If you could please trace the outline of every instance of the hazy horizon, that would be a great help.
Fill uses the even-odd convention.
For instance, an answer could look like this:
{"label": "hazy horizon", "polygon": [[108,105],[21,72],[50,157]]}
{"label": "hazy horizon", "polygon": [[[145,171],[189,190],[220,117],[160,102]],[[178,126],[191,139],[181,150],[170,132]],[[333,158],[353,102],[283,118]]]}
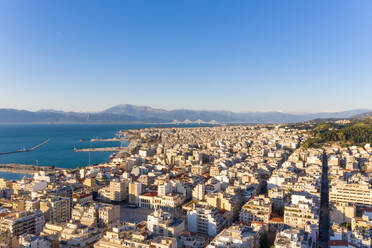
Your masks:
{"label": "hazy horizon", "polygon": [[277,112],[291,114],[295,114],[299,115],[304,114],[329,113],[340,112],[344,112],[356,110],[365,110],[372,111],[372,108],[362,108],[364,107],[352,109],[334,110],[327,110],[316,112],[308,112],[300,111],[302,112],[290,111],[283,111],[272,109],[274,110],[262,111],[251,110],[241,111],[236,111],[224,109],[205,109],[199,108],[201,109],[185,108],[166,108],[156,107],[149,105],[138,105],[127,103],[124,104],[118,104],[107,108],[94,111],[82,111],[70,110],[54,109],[46,107],[47,108],[35,109],[36,110],[23,108],[24,109],[16,108],[1,108],[0,106],[0,109],[12,109],[22,111],[22,110],[34,112],[43,111],[69,112],[84,113],[97,113],[102,112],[108,109],[116,106],[125,105],[129,105],[137,107],[149,107],[153,109],[159,109],[168,111],[181,110],[204,111],[215,111],[232,112],[236,113],[263,112]]}
{"label": "hazy horizon", "polygon": [[35,1],[17,0],[0,2],[0,108],[9,108],[30,110],[51,109],[79,112],[98,112],[122,103],[165,109],[219,110],[238,112],[261,112],[278,111],[286,113],[300,112],[313,113],[372,108],[372,33],[370,29],[372,25],[372,1],[335,1],[246,1],[108,1]]}

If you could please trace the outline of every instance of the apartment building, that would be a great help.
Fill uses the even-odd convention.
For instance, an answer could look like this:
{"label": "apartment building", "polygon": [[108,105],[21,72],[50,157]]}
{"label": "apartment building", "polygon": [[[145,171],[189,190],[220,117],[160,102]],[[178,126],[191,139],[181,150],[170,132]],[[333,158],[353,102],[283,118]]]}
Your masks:
{"label": "apartment building", "polygon": [[192,191],[192,198],[198,200],[204,200],[205,194],[205,185],[203,184],[199,184],[197,185],[196,185]]}
{"label": "apartment building", "polygon": [[119,202],[127,199],[128,197],[128,186],[129,182],[125,180],[113,179],[115,180],[110,181],[109,189],[110,191],[110,200],[115,202]]}
{"label": "apartment building", "polygon": [[19,248],[48,248],[52,247],[50,242],[44,238],[36,235],[27,234],[29,235],[23,235],[18,238]]}
{"label": "apartment building", "polygon": [[98,224],[101,226],[107,226],[116,222],[120,219],[120,206],[116,205],[102,204],[100,204],[96,207],[98,207]]}
{"label": "apartment building", "polygon": [[311,197],[303,195],[295,195],[297,194],[291,196],[291,202],[286,205],[284,209],[284,223],[292,227],[304,229],[307,223],[314,224],[318,224],[319,220],[319,208]]}
{"label": "apartment building", "polygon": [[185,229],[185,222],[181,219],[174,218],[168,213],[161,210],[155,210],[155,211],[147,216],[147,228],[150,232],[155,234],[158,235],[168,237],[173,237],[177,238]]}
{"label": "apartment building", "polygon": [[53,223],[58,223],[65,222],[70,219],[71,215],[71,209],[70,198],[64,197],[57,197],[53,196],[47,198],[40,201],[40,209],[44,214],[46,222],[47,221]]}
{"label": "apartment building", "polygon": [[45,221],[43,213],[39,210],[36,210],[32,212],[21,211],[23,212],[14,212],[9,214],[5,216],[0,218],[0,232],[5,232],[9,231],[13,236],[17,236],[25,234],[38,234],[42,231]]}
{"label": "apartment building", "polygon": [[164,211],[171,212],[169,213],[175,214],[181,207],[185,199],[185,197],[181,194],[174,193],[168,194],[164,196],[159,196],[155,193],[147,193],[139,196],[139,202],[138,206],[142,208],[157,209],[161,209]]}
{"label": "apartment building", "polygon": [[232,248],[257,248],[261,246],[259,246],[260,238],[262,233],[262,229],[256,230],[250,226],[233,224],[233,225],[225,229],[215,237],[207,247],[208,248],[223,248],[227,247]]}
{"label": "apartment building", "polygon": [[348,183],[344,181],[337,181],[332,184],[329,194],[329,198],[330,202],[339,203],[354,203],[358,205],[365,206],[372,206],[372,188],[368,184],[361,181],[360,183]]}
{"label": "apartment building", "polygon": [[129,196],[128,196],[130,205],[131,204],[136,204],[136,206],[139,202],[139,195],[142,194],[143,190],[143,186],[142,183],[138,182],[131,182],[130,184],[129,182],[128,190]]}
{"label": "apartment building", "polygon": [[222,230],[223,230],[227,223],[227,221],[222,212],[215,208],[208,206],[202,206],[194,204],[193,208],[187,212],[188,231],[203,234],[214,237]]}
{"label": "apartment building", "polygon": [[230,212],[233,219],[237,218],[242,204],[243,199],[240,195],[218,192],[220,193],[216,193],[208,194],[205,197],[205,201],[207,205],[214,207],[218,209],[222,209]]}
{"label": "apartment building", "polygon": [[267,223],[269,222],[270,216],[272,209],[272,205],[270,199],[264,196],[265,195],[261,195],[253,198],[246,203],[242,208],[239,217],[240,221],[246,224],[251,224],[251,223],[256,221],[260,222]]}

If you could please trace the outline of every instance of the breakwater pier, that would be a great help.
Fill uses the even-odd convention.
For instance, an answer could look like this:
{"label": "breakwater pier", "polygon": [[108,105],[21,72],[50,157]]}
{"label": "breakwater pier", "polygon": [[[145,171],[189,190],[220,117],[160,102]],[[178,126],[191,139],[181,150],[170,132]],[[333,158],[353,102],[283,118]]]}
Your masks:
{"label": "breakwater pier", "polygon": [[80,149],[74,148],[75,153],[76,152],[113,152],[126,151],[127,147],[102,147],[100,148],[82,148]]}
{"label": "breakwater pier", "polygon": [[42,171],[51,172],[55,172],[56,170],[54,167],[44,166],[29,165],[19,164],[0,164],[0,172],[18,173],[25,174],[33,174],[36,172]]}
{"label": "breakwater pier", "polygon": [[44,145],[50,141],[50,139],[48,139],[39,144],[31,148],[26,148],[18,150],[5,152],[0,152],[0,155],[12,154],[15,153],[30,152],[37,149],[38,148]]}

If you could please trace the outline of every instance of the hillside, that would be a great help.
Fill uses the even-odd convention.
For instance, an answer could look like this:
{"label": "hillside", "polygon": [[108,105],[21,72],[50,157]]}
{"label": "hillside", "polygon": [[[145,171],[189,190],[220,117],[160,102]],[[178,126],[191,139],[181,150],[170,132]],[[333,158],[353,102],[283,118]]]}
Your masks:
{"label": "hillside", "polygon": [[293,123],[307,121],[317,118],[348,118],[355,115],[372,111],[365,109],[359,109],[340,112],[318,113],[302,113],[298,114],[292,113],[285,113],[276,111],[266,112],[244,112],[220,111],[205,111],[182,109],[170,110],[158,109],[147,106],[139,106],[126,104],[115,106],[100,112],[88,113],[59,111],[47,109],[34,112],[25,110],[7,109],[0,109],[0,123],[157,123],[192,122],[201,123],[203,122],[212,123]]}
{"label": "hillside", "polygon": [[332,122],[322,123],[317,125],[312,131],[313,138],[308,139],[303,145],[304,148],[312,147],[314,148],[318,148],[328,143],[337,143],[344,147],[353,145],[362,146],[368,143],[372,144],[372,118],[364,118],[366,119],[354,120],[347,124],[339,124]]}

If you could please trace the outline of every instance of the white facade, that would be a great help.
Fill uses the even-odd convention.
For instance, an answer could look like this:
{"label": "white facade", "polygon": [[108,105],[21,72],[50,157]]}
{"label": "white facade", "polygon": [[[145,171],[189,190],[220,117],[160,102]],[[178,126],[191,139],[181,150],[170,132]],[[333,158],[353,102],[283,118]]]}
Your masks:
{"label": "white facade", "polygon": [[216,208],[206,207],[195,207],[187,213],[188,226],[188,231],[193,232],[202,233],[200,234],[205,234],[212,237],[216,236],[226,225],[226,220],[219,212]]}

